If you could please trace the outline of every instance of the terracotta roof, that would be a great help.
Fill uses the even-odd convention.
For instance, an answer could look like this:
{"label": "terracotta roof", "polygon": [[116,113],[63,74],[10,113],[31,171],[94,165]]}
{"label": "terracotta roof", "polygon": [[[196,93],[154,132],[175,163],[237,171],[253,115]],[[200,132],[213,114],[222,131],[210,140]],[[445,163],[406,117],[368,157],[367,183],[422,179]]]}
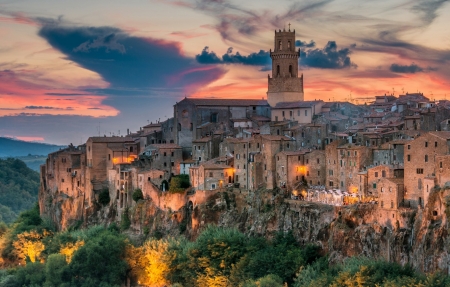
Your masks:
{"label": "terracotta roof", "polygon": [[323,101],[298,101],[296,102],[283,102],[277,103],[273,109],[277,109],[300,108],[305,108],[312,107]]}
{"label": "terracotta roof", "polygon": [[88,141],[91,141],[97,143],[114,143],[129,142],[133,142],[133,139],[130,137],[123,137],[116,136],[112,137],[92,137],[88,138]]}
{"label": "terracotta roof", "polygon": [[276,141],[282,140],[289,141],[292,139],[290,138],[285,136],[277,135],[261,135],[262,138],[267,140]]}
{"label": "terracotta roof", "polygon": [[161,149],[181,149],[181,146],[178,145],[173,143],[170,143],[166,144],[154,144],[148,145],[154,147]]}
{"label": "terracotta roof", "polygon": [[305,150],[289,151],[285,151],[279,152],[282,154],[289,156],[303,155],[310,152],[310,150],[306,150],[305,148]]}
{"label": "terracotta roof", "polygon": [[185,99],[199,106],[268,106],[268,104],[267,100],[237,99],[222,99],[202,98],[187,98]]}
{"label": "terracotta roof", "polygon": [[449,140],[450,138],[450,131],[430,131],[432,132],[428,132],[433,135],[434,135],[443,139]]}

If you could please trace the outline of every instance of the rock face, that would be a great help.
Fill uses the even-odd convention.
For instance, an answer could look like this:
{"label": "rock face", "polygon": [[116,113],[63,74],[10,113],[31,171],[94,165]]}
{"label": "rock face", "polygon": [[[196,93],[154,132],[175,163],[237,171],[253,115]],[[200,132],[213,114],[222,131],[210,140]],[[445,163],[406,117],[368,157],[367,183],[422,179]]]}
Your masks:
{"label": "rock face", "polygon": [[[376,205],[364,204],[338,207],[315,203],[286,199],[277,191],[264,191],[249,193],[235,189],[198,196],[173,195],[178,203],[183,196],[187,203],[176,211],[168,208],[171,194],[164,194],[164,206],[153,197],[140,201],[129,208],[128,215],[131,221],[130,234],[141,240],[148,236],[161,237],[182,234],[193,240],[208,223],[226,227],[233,227],[249,235],[272,237],[278,232],[291,231],[301,244],[313,243],[321,246],[324,252],[329,254],[330,261],[337,262],[349,256],[363,255],[373,258],[380,258],[405,264],[411,264],[414,268],[426,272],[431,272],[439,269],[449,273],[450,257],[450,239],[448,235],[448,221],[450,214],[450,189],[432,191],[427,206],[423,209],[408,209],[397,211],[401,218],[392,224],[385,221],[384,211],[379,209]],[[87,214],[79,203],[73,202],[71,198],[64,199],[60,198],[47,208],[53,220],[63,223],[65,215],[72,217]],[[109,224],[116,221],[120,223],[122,215],[117,214],[114,200],[110,205],[90,211],[89,216],[82,218],[84,224]]]}

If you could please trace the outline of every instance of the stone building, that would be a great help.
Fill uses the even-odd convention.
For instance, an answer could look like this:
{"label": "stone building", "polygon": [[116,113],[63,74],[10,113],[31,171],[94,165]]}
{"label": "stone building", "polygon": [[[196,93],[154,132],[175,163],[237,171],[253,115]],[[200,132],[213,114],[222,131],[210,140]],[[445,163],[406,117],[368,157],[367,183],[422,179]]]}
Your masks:
{"label": "stone building", "polygon": [[381,178],[378,183],[378,204],[381,209],[393,210],[397,210],[398,208],[402,206],[403,201],[404,197],[404,183],[402,178]]}
{"label": "stone building", "polygon": [[219,130],[226,134],[228,133],[232,134],[234,127],[233,119],[244,119],[256,116],[270,117],[270,107],[266,100],[221,99],[185,98],[174,105],[174,124],[177,126],[174,129],[174,139],[175,143],[181,146],[183,150],[183,154],[184,158],[190,158],[192,150],[192,141],[208,136]]}
{"label": "stone building", "polygon": [[142,162],[142,166],[147,166],[151,169],[156,169],[161,170],[167,173],[167,177],[169,178],[172,176],[180,174],[180,165],[183,160],[182,157],[182,149],[179,145],[175,144],[154,144],[146,147],[143,153],[140,154],[140,161]]}
{"label": "stone building", "polygon": [[306,168],[306,175],[305,179],[309,185],[326,185],[326,156],[324,150],[319,150],[311,149],[305,153],[304,158],[304,164]]}
{"label": "stone building", "polygon": [[213,190],[226,187],[233,184],[234,172],[233,163],[233,159],[220,157],[203,163],[198,166],[191,167],[189,171],[191,186],[196,190]]}
{"label": "stone building", "polygon": [[298,60],[300,56],[300,48],[297,52],[295,49],[295,30],[291,32],[289,28],[288,32],[284,30],[275,31],[274,44],[274,51],[270,50],[270,56],[272,60],[272,77],[268,76],[268,86],[267,99],[271,107],[275,107],[278,103],[285,102],[298,102],[304,100],[303,83],[303,76],[298,77]]}
{"label": "stone building", "polygon": [[450,132],[444,131],[436,132],[429,132],[418,137],[405,145],[405,149],[404,153],[405,159],[404,163],[405,175],[405,201],[413,207],[423,206],[423,191],[427,188],[424,184],[425,177],[435,176],[436,171],[435,166],[437,156],[449,154],[450,146]]}
{"label": "stone building", "polygon": [[[337,147],[338,158],[336,166],[338,181],[335,185],[335,188],[341,189],[341,190],[353,193],[358,193],[358,188],[360,184],[358,175],[361,170],[368,166],[372,163],[372,149],[368,147],[364,146],[359,146],[352,144],[345,144]],[[327,170],[331,170],[328,167]]]}
{"label": "stone building", "polygon": [[202,162],[210,160],[219,156],[219,145],[221,141],[221,136],[209,136],[192,141],[192,159],[198,162]]}
{"label": "stone building", "polygon": [[323,101],[299,101],[295,102],[279,102],[274,106],[272,106],[271,118],[274,122],[290,120],[288,121],[295,121],[301,124],[304,123],[311,123],[314,116],[321,112]]}

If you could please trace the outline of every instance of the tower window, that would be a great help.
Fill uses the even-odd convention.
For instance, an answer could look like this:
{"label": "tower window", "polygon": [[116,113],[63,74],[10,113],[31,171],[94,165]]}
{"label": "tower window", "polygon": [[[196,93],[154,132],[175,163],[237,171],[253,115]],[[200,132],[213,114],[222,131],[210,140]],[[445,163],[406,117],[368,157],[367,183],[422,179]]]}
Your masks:
{"label": "tower window", "polygon": [[279,41],[279,49],[281,52],[282,48],[282,41]]}
{"label": "tower window", "polygon": [[289,51],[291,47],[291,42],[289,41],[288,40],[287,47]]}
{"label": "tower window", "polygon": [[279,76],[280,72],[280,67],[281,66],[277,65],[277,76]]}
{"label": "tower window", "polygon": [[289,73],[292,78],[292,65],[289,65]]}

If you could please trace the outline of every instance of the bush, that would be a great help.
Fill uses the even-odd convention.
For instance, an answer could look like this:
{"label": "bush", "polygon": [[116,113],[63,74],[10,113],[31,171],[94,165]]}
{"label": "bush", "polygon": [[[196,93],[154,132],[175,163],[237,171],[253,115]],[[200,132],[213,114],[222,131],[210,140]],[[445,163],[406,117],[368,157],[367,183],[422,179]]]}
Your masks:
{"label": "bush", "polygon": [[136,202],[143,199],[144,198],[143,195],[142,190],[138,188],[139,189],[135,189],[132,195],[132,199]]}
{"label": "bush", "polygon": [[130,221],[128,208],[126,208],[123,213],[122,215],[120,227],[121,230],[127,230],[131,225],[131,221]]}
{"label": "bush", "polygon": [[107,188],[103,188],[99,195],[99,197],[98,201],[101,205],[105,206],[105,205],[109,204],[110,200],[109,189]]}
{"label": "bush", "polygon": [[169,191],[172,192],[182,192],[187,188],[190,186],[189,177],[190,176],[186,175],[182,174],[183,175],[173,176],[171,179],[169,185]]}

